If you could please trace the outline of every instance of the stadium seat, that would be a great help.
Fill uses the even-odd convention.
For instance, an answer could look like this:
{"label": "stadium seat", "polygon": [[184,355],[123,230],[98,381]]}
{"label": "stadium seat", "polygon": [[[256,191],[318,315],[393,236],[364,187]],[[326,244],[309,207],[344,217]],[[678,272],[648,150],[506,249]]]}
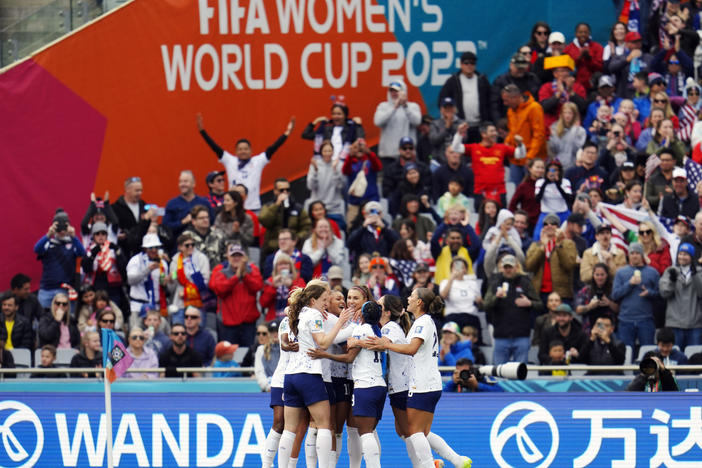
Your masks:
{"label": "stadium seat", "polygon": [[492,365],[493,363],[494,346],[480,346],[480,349],[483,353],[485,357],[486,363],[488,365]]}
{"label": "stadium seat", "polygon": [[9,350],[13,357],[16,368],[28,368],[32,367],[31,354],[31,350],[24,348],[14,348]]}
{"label": "stadium seat", "polygon": [[486,318],[486,313],[481,311],[477,313],[479,319],[481,328],[482,341],[485,346],[491,346],[494,344],[493,337],[492,332],[493,334],[493,329],[492,325],[488,325]]}
{"label": "stadium seat", "polygon": [[205,327],[208,329],[217,331],[217,314],[212,312],[211,312],[206,313]]}
{"label": "stadium seat", "polygon": [[538,365],[540,364],[538,356],[539,350],[539,346],[531,346],[528,353],[528,363],[531,364]]}
{"label": "stadium seat", "polygon": [[213,337],[216,344],[218,341],[218,335],[216,330],[206,327],[205,330],[210,333]]}
{"label": "stadium seat", "polygon": [[650,351],[655,351],[658,349],[657,345],[645,345],[640,347],[635,363],[639,363],[642,359],[645,354]]}
{"label": "stadium seat", "polygon": [[247,347],[239,347],[234,353],[233,360],[239,364],[241,364],[243,360],[248,352],[249,348]]}
{"label": "stadium seat", "polygon": [[[631,365],[632,363],[633,350],[632,347],[627,345],[625,348],[625,358],[624,365]],[[634,371],[624,371],[625,376],[626,375],[632,375]]]}
{"label": "stadium seat", "polygon": [[685,353],[688,358],[697,353],[698,353],[702,352],[702,345],[688,345],[685,349]]}
{"label": "stadium seat", "polygon": [[58,367],[69,367],[71,360],[75,354],[78,354],[78,350],[71,348],[58,348],[57,351],[57,355],[56,360],[54,364]]}
{"label": "stadium seat", "polygon": [[249,261],[254,264],[258,266],[260,263],[260,248],[256,247],[249,247],[248,250]]}

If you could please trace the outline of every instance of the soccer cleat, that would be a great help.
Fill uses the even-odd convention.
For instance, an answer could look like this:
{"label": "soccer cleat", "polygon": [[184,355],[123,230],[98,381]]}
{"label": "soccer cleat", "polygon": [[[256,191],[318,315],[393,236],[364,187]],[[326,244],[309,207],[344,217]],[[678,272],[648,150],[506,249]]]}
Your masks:
{"label": "soccer cleat", "polygon": [[444,465],[444,461],[439,459],[440,460],[434,460],[434,467],[437,468],[444,468],[445,464]]}
{"label": "soccer cleat", "polygon": [[459,466],[461,468],[471,468],[472,466],[472,461],[469,457],[465,456],[462,456],[460,460],[461,460],[461,464],[457,466]]}

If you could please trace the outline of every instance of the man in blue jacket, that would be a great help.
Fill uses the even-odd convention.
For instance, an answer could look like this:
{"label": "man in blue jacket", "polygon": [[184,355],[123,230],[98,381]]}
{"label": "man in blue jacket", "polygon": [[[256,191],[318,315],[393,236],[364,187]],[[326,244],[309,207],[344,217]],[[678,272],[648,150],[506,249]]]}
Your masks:
{"label": "man in blue jacket", "polygon": [[192,217],[190,212],[196,205],[201,205],[207,208],[210,215],[210,223],[214,224],[214,212],[208,199],[195,194],[194,190],[195,186],[195,179],[191,170],[185,170],[180,173],[178,184],[180,195],[168,201],[162,223],[172,231],[174,239],[178,237],[192,221]]}
{"label": "man in blue jacket", "polygon": [[[443,392],[455,392],[459,393],[470,392],[503,392],[504,390],[495,382],[488,382],[485,377],[481,375],[473,365],[472,360],[465,358],[461,358],[456,363],[456,367],[450,380],[444,383]],[[470,373],[467,379],[463,379],[461,375],[462,370]]]}

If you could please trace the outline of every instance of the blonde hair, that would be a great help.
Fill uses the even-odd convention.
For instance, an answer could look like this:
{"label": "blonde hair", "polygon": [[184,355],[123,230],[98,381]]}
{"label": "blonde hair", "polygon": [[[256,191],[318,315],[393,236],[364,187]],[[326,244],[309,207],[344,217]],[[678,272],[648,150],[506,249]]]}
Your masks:
{"label": "blonde hair", "polygon": [[55,303],[58,298],[64,298],[67,303],[68,301],[68,306],[66,312],[63,317],[61,321],[68,325],[70,321],[71,307],[69,298],[67,294],[62,292],[58,292],[60,293],[55,294],[52,299],[51,306],[51,312],[55,317],[56,306],[55,308]]}
{"label": "blonde hair", "polygon": [[[651,229],[652,233],[652,239],[655,246],[654,250],[660,246],[662,241],[659,233],[652,221],[646,220],[642,220],[644,221],[639,222],[639,226],[644,225]],[[646,249],[646,245],[642,243],[645,251]],[[646,252],[648,254],[652,252]],[[639,241],[640,243],[640,238]]]}
{"label": "blonde hair", "polygon": [[[556,124],[556,133],[560,138],[569,128],[580,126],[580,116],[579,111],[575,103],[570,102],[566,102],[562,106],[558,120]],[[564,111],[568,109],[573,113],[573,120],[570,126],[567,128],[564,119]]]}
{"label": "blonde hair", "polygon": [[296,279],[297,275],[297,271],[294,263],[291,257],[285,253],[279,252],[275,257],[275,262],[273,268],[273,272],[272,276],[275,276],[278,265],[282,262],[286,262],[289,266],[291,271],[291,276]]}
{"label": "blonde hair", "polygon": [[675,115],[671,105],[670,98],[665,91],[660,91],[653,96],[653,99],[660,99],[661,96],[665,98],[667,102],[666,105],[664,112],[665,116],[665,119],[669,119]]}
{"label": "blonde hair", "polygon": [[318,237],[316,233],[315,229],[318,225],[321,222],[325,222],[328,224],[329,228],[329,233],[331,236],[335,236],[334,235],[331,231],[331,224],[328,219],[324,218],[320,218],[315,221],[314,224],[310,238],[311,238],[312,247],[315,251],[317,249],[318,241]]}

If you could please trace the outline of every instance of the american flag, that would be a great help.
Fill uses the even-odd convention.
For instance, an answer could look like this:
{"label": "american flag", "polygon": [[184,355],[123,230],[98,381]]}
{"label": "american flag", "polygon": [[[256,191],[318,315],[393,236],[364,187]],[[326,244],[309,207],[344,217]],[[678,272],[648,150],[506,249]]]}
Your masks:
{"label": "american flag", "polygon": [[[598,206],[600,210],[605,209],[611,213],[626,229],[636,232],[638,231],[638,224],[642,221],[651,219],[649,213],[604,203],[600,203]],[[623,233],[612,226],[612,242],[619,248],[628,253],[628,246]],[[675,220],[670,218],[657,217],[662,225],[670,232],[672,232],[672,227]]]}
{"label": "american flag", "polygon": [[698,184],[702,179],[702,166],[691,159],[692,158],[687,157],[684,164],[687,174],[687,178],[690,189],[693,193],[697,193],[696,188]]}

